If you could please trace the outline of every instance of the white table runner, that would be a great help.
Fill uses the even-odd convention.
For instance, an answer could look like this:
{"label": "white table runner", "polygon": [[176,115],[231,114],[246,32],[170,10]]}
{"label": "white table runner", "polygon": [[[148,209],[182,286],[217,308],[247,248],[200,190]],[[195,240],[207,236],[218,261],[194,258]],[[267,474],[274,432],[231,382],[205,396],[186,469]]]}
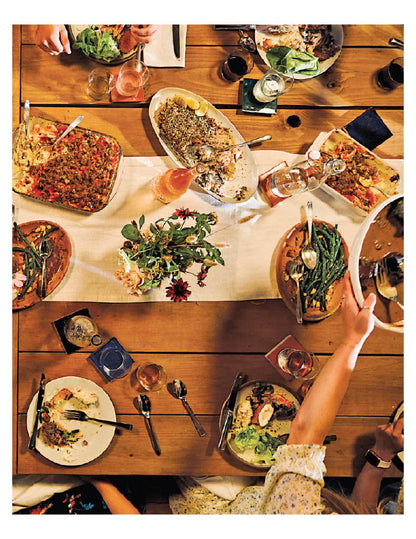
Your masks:
{"label": "white table runner", "polygon": [[[51,220],[64,228],[68,234],[72,245],[72,255],[69,269],[61,284],[47,297],[46,301],[125,302],[171,301],[164,293],[168,282],[162,284],[161,288],[147,293],[139,297],[130,295],[113,274],[118,268],[118,250],[125,242],[120,232],[123,226],[144,213],[147,225],[162,217],[167,217],[179,207],[204,212],[216,211],[219,220],[208,240],[219,246],[226,265],[211,268],[203,288],[197,285],[195,276],[186,273],[183,277],[188,281],[191,292],[189,301],[232,301],[274,298],[279,297],[275,272],[277,246],[282,237],[298,222],[305,219],[305,205],[309,199],[313,201],[314,217],[336,224],[350,249],[363,218],[350,209],[342,202],[319,190],[294,196],[271,208],[260,200],[257,195],[245,203],[237,204],[223,204],[194,186],[178,200],[168,205],[164,205],[154,200],[150,190],[150,180],[159,173],[174,166],[169,157],[124,157],[121,181],[117,191],[107,207],[99,212],[87,215],[46,205],[13,193],[13,203],[15,207],[15,221],[19,223],[39,219]],[[278,151],[258,150],[252,152],[260,174],[283,160],[291,164],[297,161],[301,156]],[[387,161],[402,174],[403,164],[402,160]],[[199,266],[194,265],[194,273],[199,272]]]}

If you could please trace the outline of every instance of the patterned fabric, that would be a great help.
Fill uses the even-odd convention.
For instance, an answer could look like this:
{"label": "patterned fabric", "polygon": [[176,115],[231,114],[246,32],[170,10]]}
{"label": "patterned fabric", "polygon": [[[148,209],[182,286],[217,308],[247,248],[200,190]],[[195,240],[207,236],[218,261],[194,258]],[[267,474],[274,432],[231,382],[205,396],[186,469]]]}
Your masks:
{"label": "patterned fabric", "polygon": [[169,500],[171,509],[174,514],[320,514],[325,509],[321,502],[321,490],[324,485],[323,475],[326,471],[324,460],[326,447],[317,445],[283,445],[278,447],[275,455],[277,463],[271,467],[267,474],[263,485],[255,485],[244,488],[233,501],[228,501],[212,493],[189,478],[180,478],[179,483],[181,494],[172,495]]}
{"label": "patterned fabric", "polygon": [[110,514],[110,511],[99,493],[91,484],[85,484],[62,493],[55,494],[50,498],[33,507],[21,510],[13,514],[72,514],[76,515],[83,514]]}

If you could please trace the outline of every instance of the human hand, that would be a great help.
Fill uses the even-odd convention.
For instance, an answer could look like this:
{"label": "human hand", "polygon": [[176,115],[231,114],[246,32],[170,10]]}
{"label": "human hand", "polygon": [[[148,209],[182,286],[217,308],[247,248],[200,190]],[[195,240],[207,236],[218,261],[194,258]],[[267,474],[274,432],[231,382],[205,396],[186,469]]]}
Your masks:
{"label": "human hand", "polygon": [[64,25],[38,25],[36,33],[35,44],[44,51],[52,55],[57,55],[63,52],[71,54],[70,44],[67,31]]}
{"label": "human hand", "polygon": [[144,44],[149,43],[156,37],[158,30],[158,25],[131,25],[130,29],[134,39],[139,43]]}
{"label": "human hand", "polygon": [[343,343],[354,347],[362,344],[374,328],[374,323],[373,312],[376,301],[376,295],[371,292],[365,300],[362,308],[360,309],[354,296],[349,271],[346,271],[344,281],[344,296],[342,304],[342,314],[344,329],[344,336]]}
{"label": "human hand", "polygon": [[404,418],[402,415],[400,418],[392,423],[377,426],[375,435],[376,439],[373,449],[376,454],[383,460],[389,461],[399,452],[403,450],[404,444],[403,430],[404,422]]}

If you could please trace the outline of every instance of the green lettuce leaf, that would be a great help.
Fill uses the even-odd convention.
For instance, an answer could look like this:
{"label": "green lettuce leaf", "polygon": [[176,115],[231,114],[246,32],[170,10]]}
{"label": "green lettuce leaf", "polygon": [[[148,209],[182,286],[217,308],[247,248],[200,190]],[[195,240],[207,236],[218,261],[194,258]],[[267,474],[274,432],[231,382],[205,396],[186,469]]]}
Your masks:
{"label": "green lettuce leaf", "polygon": [[73,45],[73,49],[79,49],[86,55],[109,62],[117,58],[121,55],[117,42],[113,38],[110,33],[106,31],[102,32],[98,29],[94,29],[89,27],[83,30],[77,37]]}
{"label": "green lettuce leaf", "polygon": [[270,49],[266,54],[267,59],[271,67],[275,68],[279,65],[284,66],[284,73],[292,73],[306,75],[315,75],[319,73],[319,59],[306,52],[297,51],[284,46],[278,46]]}

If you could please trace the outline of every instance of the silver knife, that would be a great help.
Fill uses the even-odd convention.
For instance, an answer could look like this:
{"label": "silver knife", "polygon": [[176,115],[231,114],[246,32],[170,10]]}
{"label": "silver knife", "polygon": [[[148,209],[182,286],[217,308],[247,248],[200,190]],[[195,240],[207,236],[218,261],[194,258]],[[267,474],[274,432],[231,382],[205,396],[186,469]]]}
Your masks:
{"label": "silver knife", "polygon": [[233,417],[233,413],[235,405],[237,394],[241,385],[243,381],[244,377],[240,371],[236,376],[230,394],[229,398],[226,405],[226,414],[224,424],[222,428],[221,435],[218,445],[218,450],[224,450],[226,446],[226,441],[227,435],[232,423]]}
{"label": "silver knife", "polygon": [[173,43],[174,51],[176,58],[180,59],[180,25],[175,25],[175,23],[172,27]]}
{"label": "silver knife", "polygon": [[42,372],[40,383],[36,407],[35,418],[33,429],[29,442],[28,447],[30,450],[35,449],[39,419],[43,403],[44,394],[45,386],[45,376]]}

